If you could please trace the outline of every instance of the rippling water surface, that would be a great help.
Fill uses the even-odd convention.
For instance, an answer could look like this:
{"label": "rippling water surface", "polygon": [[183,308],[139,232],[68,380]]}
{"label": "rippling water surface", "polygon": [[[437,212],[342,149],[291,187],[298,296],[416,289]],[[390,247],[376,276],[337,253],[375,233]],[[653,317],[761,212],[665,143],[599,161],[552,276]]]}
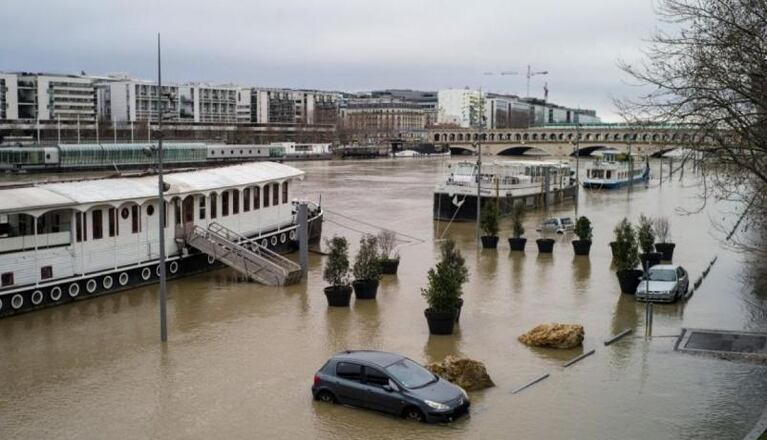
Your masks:
{"label": "rippling water surface", "polygon": [[[402,247],[399,275],[383,277],[377,301],[353,301],[349,309],[329,309],[322,291],[322,257],[311,254],[308,282],[285,288],[269,288],[245,281],[228,268],[168,283],[170,343],[160,346],[156,285],[0,320],[0,439],[15,438],[193,438],[400,439],[447,438],[644,439],[743,438],[767,404],[767,367],[673,352],[673,343],[681,327],[767,330],[766,299],[748,280],[756,265],[723,246],[710,222],[724,217],[715,205],[686,216],[681,211],[699,208],[697,180],[689,169],[683,180],[612,192],[581,192],[579,212],[592,218],[596,232],[590,258],[574,257],[568,236],[558,238],[553,255],[537,255],[535,226],[547,213],[538,210],[527,216],[528,252],[511,254],[505,241],[511,226],[502,220],[500,249],[477,251],[474,225],[431,222],[432,188],[439,180],[445,161],[408,159],[359,162],[317,162],[296,164],[308,173],[297,191],[322,202],[329,211],[324,235],[344,234],[356,245],[360,231],[373,231],[334,212],[419,237]],[[313,402],[309,390],[313,374],[332,353],[349,348],[373,348],[399,352],[422,362],[442,359],[447,354],[465,355],[484,361],[498,387],[472,394],[472,416],[444,426],[419,425],[372,412]],[[634,220],[641,214],[670,216],[676,258],[695,278],[716,254],[719,261],[689,302],[655,307],[654,339],[643,339],[644,306],[620,291],[609,261],[613,226],[625,215]],[[434,239],[444,234],[456,240],[471,269],[460,326],[454,336],[430,336],[423,315],[425,304],[419,292],[439,251]],[[583,350],[532,349],[518,343],[516,337],[536,324],[553,321],[583,324],[587,333]],[[634,335],[606,348],[601,341],[627,328],[635,328]],[[548,371],[550,378],[514,396],[511,390]],[[565,370],[561,363],[593,347],[596,354]],[[547,215],[574,216],[574,203],[554,206]]]}

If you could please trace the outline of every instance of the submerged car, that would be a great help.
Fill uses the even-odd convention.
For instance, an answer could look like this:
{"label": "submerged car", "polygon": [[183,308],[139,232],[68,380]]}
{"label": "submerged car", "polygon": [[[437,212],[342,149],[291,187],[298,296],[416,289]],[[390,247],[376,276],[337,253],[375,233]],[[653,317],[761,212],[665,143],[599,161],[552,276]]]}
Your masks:
{"label": "submerged car", "polygon": [[643,277],[637,288],[636,295],[636,299],[644,301],[659,302],[673,302],[687,294],[689,286],[689,277],[687,271],[679,265],[656,265],[647,270],[647,276]]}
{"label": "submerged car", "polygon": [[468,412],[470,401],[468,395],[462,388],[447,381],[432,373],[419,364],[402,355],[379,351],[357,350],[338,353],[331,358],[315,373],[312,393],[315,400],[332,403],[338,403],[377,410],[421,422],[449,422]]}
{"label": "submerged car", "polygon": [[536,228],[536,232],[554,232],[558,234],[563,234],[566,232],[574,230],[574,223],[572,219],[568,217],[561,218],[551,218],[544,220],[542,224]]}

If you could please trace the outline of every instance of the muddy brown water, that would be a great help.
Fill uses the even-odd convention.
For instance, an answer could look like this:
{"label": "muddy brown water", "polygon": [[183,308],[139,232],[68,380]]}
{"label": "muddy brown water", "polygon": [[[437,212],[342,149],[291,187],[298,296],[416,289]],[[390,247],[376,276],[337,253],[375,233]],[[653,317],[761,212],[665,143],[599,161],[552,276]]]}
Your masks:
{"label": "muddy brown water", "polygon": [[[573,202],[530,213],[526,221],[528,244],[525,254],[508,252],[509,220],[502,221],[500,249],[477,251],[474,224],[435,224],[431,218],[432,192],[446,161],[409,159],[350,162],[309,162],[295,164],[308,172],[298,192],[321,201],[328,211],[324,235],[343,234],[356,244],[360,232],[373,230],[335,213],[401,231],[423,240],[403,244],[399,275],[384,277],[376,301],[353,301],[350,309],[327,308],[321,276],[323,257],[312,254],[307,282],[293,287],[271,288],[247,282],[228,268],[169,282],[169,343],[160,345],[156,285],[0,320],[0,438],[68,438],[383,439],[394,438],[687,439],[700,438],[739,439],[749,431],[767,403],[767,367],[675,352],[672,346],[681,327],[767,331],[767,302],[748,281],[755,264],[723,245],[710,221],[727,217],[721,207],[710,206],[698,214],[681,215],[676,208],[696,209],[698,185],[690,170],[683,180],[618,191],[581,191],[579,213],[590,216],[596,229],[590,258],[574,257],[569,236],[558,237],[553,255],[537,255],[535,226],[545,215],[574,215]],[[421,362],[439,360],[448,354],[466,355],[484,361],[497,387],[472,394],[471,416],[448,425],[419,425],[374,412],[313,402],[309,391],[313,374],[332,353],[349,348],[369,348],[400,352]],[[619,292],[608,247],[614,225],[625,215],[634,220],[642,213],[670,216],[676,259],[696,278],[716,254],[718,261],[702,286],[687,303],[656,306],[652,340],[643,338],[644,305]],[[430,336],[423,315],[425,304],[419,292],[439,250],[434,239],[444,233],[457,241],[471,270],[460,324],[454,336]],[[536,324],[553,321],[584,324],[587,335],[582,350],[530,349],[515,338]],[[593,347],[596,353],[566,370],[561,363]],[[629,327],[636,333],[606,348],[602,341]],[[510,391],[546,372],[550,378],[516,395]]]}

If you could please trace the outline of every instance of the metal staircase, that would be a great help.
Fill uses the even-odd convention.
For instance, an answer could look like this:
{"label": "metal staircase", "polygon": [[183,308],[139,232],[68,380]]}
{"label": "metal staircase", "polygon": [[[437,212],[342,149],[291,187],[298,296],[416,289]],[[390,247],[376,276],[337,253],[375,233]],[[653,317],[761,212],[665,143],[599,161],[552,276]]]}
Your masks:
{"label": "metal staircase", "polygon": [[187,244],[239,271],[253,280],[270,286],[281,286],[294,284],[300,281],[302,273],[299,265],[262,246],[255,241],[214,222],[206,229],[196,225],[187,233],[185,239]]}

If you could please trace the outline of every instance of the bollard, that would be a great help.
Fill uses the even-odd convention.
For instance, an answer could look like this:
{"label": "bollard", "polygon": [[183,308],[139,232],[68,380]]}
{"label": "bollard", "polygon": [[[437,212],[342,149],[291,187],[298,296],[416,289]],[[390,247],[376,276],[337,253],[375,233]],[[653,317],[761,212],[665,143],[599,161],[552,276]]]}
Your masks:
{"label": "bollard", "polygon": [[306,201],[302,201],[298,203],[297,214],[298,231],[299,247],[299,262],[302,272],[302,278],[306,278],[308,271],[308,207]]}

